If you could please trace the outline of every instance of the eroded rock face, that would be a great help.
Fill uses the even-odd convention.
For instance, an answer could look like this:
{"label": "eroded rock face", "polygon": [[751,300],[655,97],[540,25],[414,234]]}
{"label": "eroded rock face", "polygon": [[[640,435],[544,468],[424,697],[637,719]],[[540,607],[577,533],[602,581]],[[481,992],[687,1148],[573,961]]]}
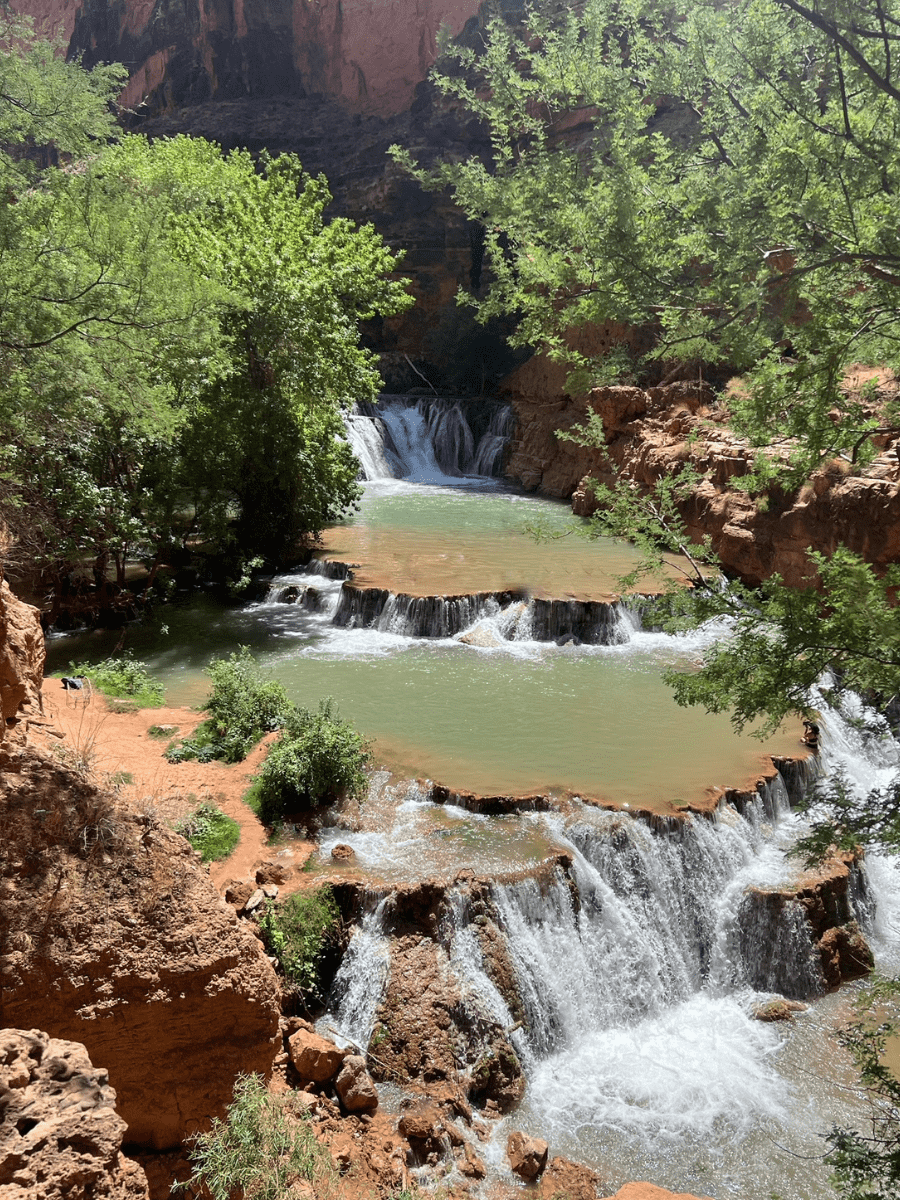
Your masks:
{"label": "eroded rock face", "polygon": [[399,937],[392,945],[390,973],[370,1046],[370,1066],[377,1079],[397,1079],[440,1094],[442,1084],[460,1088],[481,1104],[492,1102],[500,1112],[508,1110],[524,1093],[524,1080],[519,1060],[502,1027],[471,998],[464,1001],[460,983],[450,966],[446,950],[437,942],[415,935]]}
{"label": "eroded rock face", "polygon": [[[724,567],[752,585],[778,572],[789,586],[808,586],[813,579],[809,550],[830,554],[842,544],[882,569],[900,557],[900,490],[895,449],[885,449],[863,476],[846,475],[846,464],[826,464],[798,494],[764,508],[729,482],[749,471],[752,449],[722,423],[721,410],[713,408],[714,394],[702,385],[682,383],[644,389],[620,386],[594,389],[589,396],[571,397],[564,393],[564,371],[537,356],[511,375],[504,385],[518,420],[507,471],[511,478],[546,495],[572,499],[575,514],[589,516],[595,505],[587,479],[610,485],[615,480],[609,462],[628,477],[647,487],[689,461],[704,477],[680,508],[693,540],[709,534]],[[602,451],[561,440],[555,435],[585,421],[589,407],[601,415],[607,440]],[[586,353],[603,349],[602,339],[594,346],[587,334]]]}
{"label": "eroded rock face", "polygon": [[218,898],[189,843],[150,818],[131,813],[79,771],[30,749],[17,773],[0,774],[0,943],[5,951],[0,966],[5,1021],[12,1025],[39,1025],[54,1037],[83,1042],[93,1060],[107,1068],[127,1130],[127,1142],[158,1149],[172,1147],[225,1111],[237,1072],[269,1072],[276,1051],[281,989],[259,942],[239,923],[233,910]]}
{"label": "eroded rock face", "polygon": [[29,715],[40,713],[41,708],[40,692],[45,658],[45,646],[37,609],[18,600],[11,591],[7,582],[0,579],[0,767],[11,764],[11,756],[15,747],[21,747],[23,731],[21,724]]}
{"label": "eroded rock face", "polygon": [[162,108],[217,97],[318,93],[340,98],[352,111],[389,114],[410,106],[417,85],[437,56],[436,35],[443,24],[457,34],[479,8],[478,0],[395,0],[387,7],[375,0],[321,0],[313,6],[305,0],[191,0],[181,5],[161,5],[142,0],[20,0],[16,8],[37,17],[43,30],[61,32],[72,53],[82,53],[88,66],[102,60],[128,63],[131,78],[121,98],[123,105]]}
{"label": "eroded rock face", "polygon": [[150,1195],[143,1169],[120,1152],[126,1125],[115,1111],[116,1093],[109,1083],[107,1070],[94,1067],[83,1044],[54,1038],[38,1030],[7,1029],[0,1031],[0,1195],[6,1200],[144,1200]]}

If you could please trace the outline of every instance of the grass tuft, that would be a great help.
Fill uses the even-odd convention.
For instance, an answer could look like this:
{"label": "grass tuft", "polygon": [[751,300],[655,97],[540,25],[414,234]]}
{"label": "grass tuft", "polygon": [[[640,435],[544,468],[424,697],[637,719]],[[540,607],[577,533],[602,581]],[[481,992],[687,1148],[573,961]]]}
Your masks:
{"label": "grass tuft", "polygon": [[227,815],[213,803],[205,802],[193,812],[176,824],[175,830],[187,839],[190,843],[201,855],[202,862],[220,861],[230,855],[238,843],[240,836],[240,827],[237,821]]}

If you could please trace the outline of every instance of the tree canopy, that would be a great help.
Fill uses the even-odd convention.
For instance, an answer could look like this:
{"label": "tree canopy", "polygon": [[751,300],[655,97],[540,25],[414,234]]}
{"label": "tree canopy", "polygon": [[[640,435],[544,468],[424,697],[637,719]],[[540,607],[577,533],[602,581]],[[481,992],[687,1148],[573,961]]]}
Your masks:
{"label": "tree canopy", "polygon": [[[856,471],[874,454],[871,435],[879,427],[897,433],[897,414],[870,395],[853,395],[840,385],[848,364],[900,365],[900,174],[896,150],[900,128],[900,3],[892,0],[587,0],[578,6],[534,5],[517,27],[498,18],[488,23],[483,46],[452,46],[436,84],[486,123],[491,156],[420,167],[399,147],[393,153],[426,187],[449,188],[470,219],[483,223],[492,280],[486,295],[460,295],[483,319],[501,314],[516,321],[514,340],[570,364],[572,390],[615,379],[622,369],[741,373],[744,385],[726,400],[730,422],[757,449],[755,470],[742,484],[759,495],[772,486],[789,495],[825,460],[841,454]],[[762,718],[765,733],[788,713],[807,710],[813,685],[858,689],[881,705],[900,694],[900,618],[897,607],[898,567],[881,577],[850,551],[810,556],[810,588],[791,592],[774,577],[757,590],[720,581],[709,545],[690,545],[679,503],[698,481],[689,466],[649,491],[620,476],[617,487],[596,488],[598,532],[630,535],[654,557],[671,550],[689,553],[692,586],[665,597],[662,618],[675,630],[725,616],[731,634],[711,646],[699,671],[668,674],[678,701],[731,712],[737,726]],[[874,1032],[868,1016],[847,1035],[876,1112],[871,1136],[835,1129],[829,1140],[835,1184],[852,1200],[893,1196],[899,1176],[896,1078],[879,1065],[885,1038],[900,1027],[889,1018]],[[900,843],[900,786],[860,798],[838,778],[826,796],[831,816],[815,823],[801,850],[821,856],[835,841],[896,851]],[[605,321],[641,330],[603,361],[591,361],[573,350],[572,329]],[[596,413],[585,428],[567,435],[604,445]],[[650,346],[635,363],[634,345]]]}
{"label": "tree canopy", "polygon": [[651,359],[726,367],[748,374],[754,385],[732,403],[734,423],[759,447],[790,437],[799,479],[824,453],[869,452],[865,432],[879,423],[865,406],[850,400],[839,386],[843,364],[854,361],[897,362],[896,288],[900,285],[900,175],[894,149],[900,130],[900,9],[893,0],[834,0],[811,9],[793,0],[673,0],[588,0],[573,10],[533,6],[518,30],[497,19],[490,23],[483,49],[458,48],[438,84],[486,122],[492,147],[491,161],[446,162],[417,175],[432,186],[448,186],[469,217],[484,223],[493,284],[478,304],[481,315],[517,314],[516,340],[588,369],[582,381],[602,376],[603,365],[579,359],[566,340],[570,327],[610,320],[652,328]]}
{"label": "tree canopy", "polygon": [[92,563],[99,589],[106,589],[107,564],[115,563],[121,584],[129,557],[156,563],[200,544],[235,568],[255,555],[279,560],[355,500],[357,466],[345,441],[339,412],[356,399],[372,399],[379,382],[372,355],[359,345],[358,319],[398,311],[410,303],[401,280],[390,277],[399,262],[372,230],[323,216],[330,197],[324,180],[308,178],[294,155],[256,161],[243,151],[224,155],[214,144],[184,136],[150,143],[137,135],[117,137],[111,106],[124,77],[119,66],[83,70],[34,37],[28,22],[4,11],[0,21],[0,260],[0,421],[7,435],[0,450],[0,515],[18,539],[20,555],[58,585],[77,567]]}

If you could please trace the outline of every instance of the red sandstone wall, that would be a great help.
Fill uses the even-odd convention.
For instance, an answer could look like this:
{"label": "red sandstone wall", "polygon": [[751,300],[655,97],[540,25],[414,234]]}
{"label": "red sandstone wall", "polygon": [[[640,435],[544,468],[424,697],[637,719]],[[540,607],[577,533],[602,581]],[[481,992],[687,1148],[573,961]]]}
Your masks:
{"label": "red sandstone wall", "polygon": [[125,61],[132,77],[122,99],[130,107],[145,100],[162,109],[179,100],[179,82],[171,76],[183,74],[194,99],[299,91],[337,97],[351,110],[389,116],[409,108],[415,90],[436,57],[436,36],[444,24],[455,37],[479,7],[478,0],[189,0],[177,16],[160,17],[158,0],[13,0],[16,9],[34,17],[43,33],[60,33],[72,50],[83,52],[86,61]]}

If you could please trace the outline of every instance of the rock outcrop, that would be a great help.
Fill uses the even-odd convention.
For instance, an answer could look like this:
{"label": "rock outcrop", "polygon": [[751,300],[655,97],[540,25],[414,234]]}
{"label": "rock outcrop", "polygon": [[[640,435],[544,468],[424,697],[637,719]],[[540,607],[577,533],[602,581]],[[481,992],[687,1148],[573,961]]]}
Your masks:
{"label": "rock outcrop", "polygon": [[[137,813],[94,781],[90,763],[95,730],[86,726],[81,744],[55,747],[55,754],[21,742],[14,757],[0,759],[0,985],[5,1025],[43,1028],[50,1036],[84,1043],[92,1059],[108,1070],[130,1143],[156,1148],[172,1147],[225,1111],[237,1072],[269,1072],[276,1052],[281,990],[260,943],[217,895],[190,844],[150,816]],[[36,610],[17,602],[4,584],[0,594],[0,667],[3,673],[4,734],[37,704],[43,663],[43,639]]]}
{"label": "rock outcrop", "polygon": [[[517,427],[506,472],[510,478],[546,495],[572,499],[575,514],[589,516],[595,504],[587,479],[611,485],[615,469],[644,487],[690,463],[703,478],[680,507],[689,532],[696,542],[707,534],[726,569],[752,585],[778,572],[789,586],[808,586],[812,578],[809,550],[831,553],[842,544],[882,569],[900,557],[900,468],[895,450],[887,445],[864,474],[854,474],[843,460],[825,463],[800,492],[760,503],[730,484],[733,479],[749,472],[753,453],[748,444],[727,429],[727,410],[705,385],[685,383],[645,388],[619,386],[594,389],[589,395],[572,397],[564,392],[564,370],[536,355],[503,384],[517,415]],[[590,409],[602,418],[606,441],[601,450],[556,436],[584,422]],[[602,338],[596,346],[588,338],[587,351],[603,350]]]}
{"label": "rock outcrop", "polygon": [[392,943],[390,972],[370,1046],[370,1068],[377,1079],[394,1079],[437,1095],[462,1091],[473,1100],[496,1111],[506,1111],[521,1098],[525,1088],[521,1064],[502,1027],[470,997],[464,998],[461,983],[451,968],[446,948],[429,937],[412,935],[399,937]]}
{"label": "rock outcrop", "polygon": [[[843,981],[857,978],[870,972],[874,964],[872,951],[855,918],[855,910],[867,903],[865,877],[860,873],[854,855],[844,854],[829,860],[818,869],[805,875],[793,885],[773,889],[749,888],[743,902],[751,917],[742,927],[742,937],[758,936],[758,932],[777,929],[786,908],[791,907],[801,914],[807,926],[812,945],[818,953],[821,976],[817,990],[839,986]],[[781,988],[787,996],[791,996],[790,987]],[[789,984],[790,974],[784,982]]]}
{"label": "rock outcrop", "polygon": [[17,599],[5,580],[0,579],[0,719],[0,768],[11,765],[14,747],[21,748],[29,716],[37,716],[41,710],[41,686],[45,656],[45,647],[37,610]]}
{"label": "rock outcrop", "polygon": [[0,1195],[5,1200],[148,1200],[148,1185],[143,1169],[120,1152],[126,1124],[115,1112],[116,1093],[109,1083],[107,1071],[94,1066],[82,1044],[50,1037],[39,1030],[0,1030]]}

